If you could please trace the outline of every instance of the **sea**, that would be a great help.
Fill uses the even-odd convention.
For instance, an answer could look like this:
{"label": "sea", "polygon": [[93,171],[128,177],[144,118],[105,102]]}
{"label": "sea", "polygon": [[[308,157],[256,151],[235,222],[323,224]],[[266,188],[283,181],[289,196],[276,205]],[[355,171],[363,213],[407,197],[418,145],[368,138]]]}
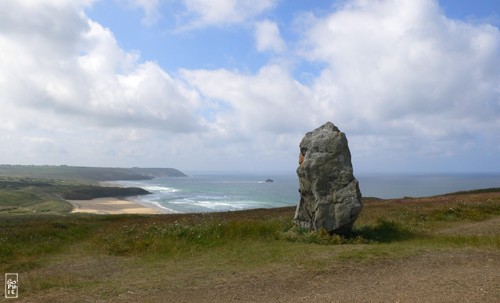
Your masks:
{"label": "sea", "polygon": [[[295,172],[285,173],[237,173],[189,172],[187,177],[163,177],[150,180],[132,181],[113,181],[112,183],[129,187],[140,187],[148,190],[151,194],[133,198],[142,204],[154,206],[161,209],[166,213],[195,213],[233,211],[248,209],[285,207],[297,205],[300,200],[298,178]],[[355,175],[359,182],[363,197],[376,197],[386,199],[408,197],[420,197],[437,195],[454,192],[495,187],[500,187],[500,173],[485,173],[467,174],[363,174]]]}

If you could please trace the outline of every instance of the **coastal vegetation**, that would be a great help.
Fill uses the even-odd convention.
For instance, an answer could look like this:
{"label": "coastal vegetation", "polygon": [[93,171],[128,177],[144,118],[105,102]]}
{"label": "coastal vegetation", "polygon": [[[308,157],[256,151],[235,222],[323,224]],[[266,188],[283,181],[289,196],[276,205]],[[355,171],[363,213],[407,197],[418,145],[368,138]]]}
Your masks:
{"label": "coastal vegetation", "polygon": [[[285,289],[303,277],[329,279],[332,272],[356,268],[379,273],[382,268],[402,263],[407,264],[407,270],[420,270],[412,266],[425,266],[416,261],[422,258],[433,264],[444,255],[471,257],[484,261],[494,273],[498,270],[500,239],[500,189],[493,189],[422,198],[386,199],[364,198],[364,208],[350,237],[330,236],[327,231],[311,232],[295,227],[292,222],[294,208],[265,209],[220,213],[153,215],[107,215],[69,214],[71,207],[62,200],[61,196],[89,191],[94,196],[96,188],[76,182],[5,177],[0,180],[0,272],[18,272],[22,280],[21,297],[33,301],[55,301],[76,302],[88,300],[100,301],[155,300],[168,296],[179,299],[205,301],[213,299],[228,300],[228,296],[241,296],[248,299],[256,295],[257,288],[270,283],[283,286],[283,290],[276,290],[275,296],[286,297]],[[498,292],[492,292],[490,299],[498,298]]]}
{"label": "coastal vegetation", "polygon": [[119,197],[134,196],[148,194],[149,192],[141,188],[128,187],[130,188],[107,186],[100,186],[73,181],[41,179],[12,177],[0,177],[0,215],[32,214],[36,213],[57,214],[64,214],[69,213],[72,209],[71,204],[64,200],[82,200],[106,197]]}
{"label": "coastal vegetation", "polygon": [[140,167],[128,168],[98,167],[85,167],[61,165],[60,166],[46,165],[39,166],[33,165],[5,165],[0,165],[0,176],[9,177],[18,177],[42,179],[74,180],[89,183],[95,183],[99,181],[128,180],[144,180],[151,179],[155,177],[182,177],[187,176],[179,170],[172,168],[138,168]]}

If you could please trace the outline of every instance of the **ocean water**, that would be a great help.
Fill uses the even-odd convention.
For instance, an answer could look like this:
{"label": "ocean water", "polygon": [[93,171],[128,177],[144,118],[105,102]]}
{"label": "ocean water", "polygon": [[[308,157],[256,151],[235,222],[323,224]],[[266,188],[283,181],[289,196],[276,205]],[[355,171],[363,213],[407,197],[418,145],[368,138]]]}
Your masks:
{"label": "ocean water", "polygon": [[[177,213],[189,213],[223,211],[231,211],[258,208],[268,208],[290,206],[296,204],[299,198],[297,176],[290,174],[265,174],[237,173],[216,174],[212,173],[189,173],[188,177],[168,178],[157,178],[152,180],[138,181],[126,181],[112,182],[125,186],[141,187],[152,193],[151,195],[139,196],[138,200],[143,203],[150,203],[168,212]],[[275,182],[264,182],[270,178]]]}
{"label": "ocean water", "polygon": [[[125,186],[142,187],[153,194],[136,197],[140,202],[162,208],[165,212],[178,213],[191,213],[225,211],[230,211],[259,208],[270,208],[296,205],[300,198],[298,191],[298,177],[293,173],[268,174],[248,173],[189,173],[188,177],[172,178],[157,178],[152,180],[136,181],[124,181],[112,182]],[[380,174],[364,174],[356,175],[363,196],[386,198],[417,197],[429,196],[459,191],[495,187],[500,187],[500,174],[416,174],[412,175]],[[264,182],[270,178],[275,182]]]}
{"label": "ocean water", "polygon": [[437,195],[455,192],[496,187],[500,189],[500,173],[489,173],[437,174],[362,174],[355,177],[360,181],[360,186],[363,196],[368,197],[391,198],[414,197],[421,197]]}

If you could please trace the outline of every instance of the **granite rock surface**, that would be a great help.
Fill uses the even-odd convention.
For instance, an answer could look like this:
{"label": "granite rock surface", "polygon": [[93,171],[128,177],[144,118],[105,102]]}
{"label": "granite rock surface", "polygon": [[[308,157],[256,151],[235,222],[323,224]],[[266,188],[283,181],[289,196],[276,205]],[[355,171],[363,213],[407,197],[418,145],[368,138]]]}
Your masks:
{"label": "granite rock surface", "polygon": [[301,197],[295,213],[294,222],[299,226],[313,230],[325,229],[332,234],[345,234],[349,233],[362,208],[361,194],[358,181],[354,178],[351,157],[346,136],[331,121],[305,135],[300,144],[299,165],[297,169]]}

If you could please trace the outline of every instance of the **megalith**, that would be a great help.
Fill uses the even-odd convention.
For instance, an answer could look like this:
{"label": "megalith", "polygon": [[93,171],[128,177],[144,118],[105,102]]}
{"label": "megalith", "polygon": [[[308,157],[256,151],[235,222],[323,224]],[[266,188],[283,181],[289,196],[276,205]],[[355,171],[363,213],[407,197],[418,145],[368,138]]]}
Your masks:
{"label": "megalith", "polygon": [[331,234],[345,234],[349,233],[362,208],[361,194],[358,183],[353,174],[350,152],[346,136],[330,121],[320,127],[306,134],[300,143],[299,166],[297,170],[299,181],[300,202],[297,206],[294,221],[299,226],[313,230],[325,229]]}

